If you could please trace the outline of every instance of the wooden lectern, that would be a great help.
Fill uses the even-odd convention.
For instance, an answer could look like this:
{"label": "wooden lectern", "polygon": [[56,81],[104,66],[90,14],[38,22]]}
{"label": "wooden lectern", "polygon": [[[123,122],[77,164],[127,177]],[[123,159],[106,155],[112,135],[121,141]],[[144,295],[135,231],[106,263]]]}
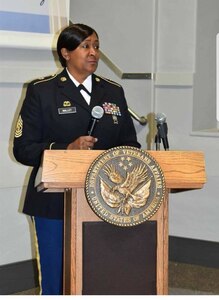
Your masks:
{"label": "wooden lectern", "polygon": [[[65,238],[64,247],[64,294],[71,295],[78,295],[82,294],[82,275],[83,265],[82,226],[83,222],[103,222],[91,209],[87,202],[84,192],[85,178],[90,165],[103,151],[97,150],[88,151],[84,150],[46,150],[44,153],[41,166],[36,179],[36,184],[39,191],[50,192],[65,192],[65,219],[64,234]],[[181,151],[148,151],[151,156],[157,161],[163,171],[166,183],[166,189],[165,198],[156,214],[150,220],[156,221],[156,239],[156,294],[159,295],[168,295],[168,195],[171,190],[179,190],[201,189],[206,181],[204,157],[203,152]]]}

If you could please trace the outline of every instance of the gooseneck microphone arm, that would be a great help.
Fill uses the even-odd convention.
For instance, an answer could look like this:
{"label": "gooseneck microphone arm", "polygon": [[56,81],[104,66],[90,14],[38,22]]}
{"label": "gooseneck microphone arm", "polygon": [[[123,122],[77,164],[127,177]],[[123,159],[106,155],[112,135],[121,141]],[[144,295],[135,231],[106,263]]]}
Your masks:
{"label": "gooseneck microphone arm", "polygon": [[[165,114],[161,113],[158,113],[155,118],[155,119],[157,122],[157,137],[155,138],[156,146],[162,139],[163,145],[165,150],[169,150],[169,145],[167,136],[168,130],[167,124],[166,122],[166,118]],[[156,143],[156,139],[158,140]]]}
{"label": "gooseneck microphone arm", "polygon": [[156,151],[159,151],[160,150],[160,146],[161,140],[158,130],[157,133],[155,137],[155,139]]}

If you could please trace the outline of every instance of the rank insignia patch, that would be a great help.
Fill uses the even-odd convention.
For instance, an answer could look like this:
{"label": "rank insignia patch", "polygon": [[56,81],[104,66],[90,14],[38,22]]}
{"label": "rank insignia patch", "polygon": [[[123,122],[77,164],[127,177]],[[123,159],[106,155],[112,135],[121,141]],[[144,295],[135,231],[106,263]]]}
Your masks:
{"label": "rank insignia patch", "polygon": [[15,134],[15,138],[18,138],[22,136],[23,125],[23,121],[21,117],[21,115],[20,115],[17,122],[16,127]]}
{"label": "rank insignia patch", "polygon": [[104,104],[103,102],[103,107],[106,114],[116,115],[117,116],[121,116],[120,108],[115,104],[113,103],[105,102]]}

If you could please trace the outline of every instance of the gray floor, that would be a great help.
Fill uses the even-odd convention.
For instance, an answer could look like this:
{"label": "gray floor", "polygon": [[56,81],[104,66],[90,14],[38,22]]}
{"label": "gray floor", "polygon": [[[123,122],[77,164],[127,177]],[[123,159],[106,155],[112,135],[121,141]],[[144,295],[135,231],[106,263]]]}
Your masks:
{"label": "gray floor", "polygon": [[[169,265],[169,295],[219,295],[219,269],[213,268],[206,268],[206,267],[170,262]],[[33,289],[14,294],[17,295],[39,295],[39,288],[33,288]]]}
{"label": "gray floor", "polygon": [[201,266],[194,265],[182,264],[171,262],[169,264],[169,294],[181,294],[188,295],[192,294],[215,295],[219,295],[219,269],[215,268],[209,268]]}
{"label": "gray floor", "polygon": [[[212,293],[208,293],[200,291],[186,289],[174,288],[169,288],[169,295],[215,295]],[[14,294],[15,295],[39,295],[39,291],[37,287],[36,289],[33,289],[29,290]]]}

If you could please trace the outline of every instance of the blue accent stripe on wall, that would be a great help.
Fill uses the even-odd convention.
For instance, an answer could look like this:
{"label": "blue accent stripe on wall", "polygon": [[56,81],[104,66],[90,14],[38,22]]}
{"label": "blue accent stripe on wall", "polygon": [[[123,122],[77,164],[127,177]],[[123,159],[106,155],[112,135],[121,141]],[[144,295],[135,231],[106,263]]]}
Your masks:
{"label": "blue accent stripe on wall", "polygon": [[42,33],[50,33],[49,19],[49,15],[41,15],[24,13],[20,13],[10,12],[0,11],[0,30],[13,31],[29,32]]}

